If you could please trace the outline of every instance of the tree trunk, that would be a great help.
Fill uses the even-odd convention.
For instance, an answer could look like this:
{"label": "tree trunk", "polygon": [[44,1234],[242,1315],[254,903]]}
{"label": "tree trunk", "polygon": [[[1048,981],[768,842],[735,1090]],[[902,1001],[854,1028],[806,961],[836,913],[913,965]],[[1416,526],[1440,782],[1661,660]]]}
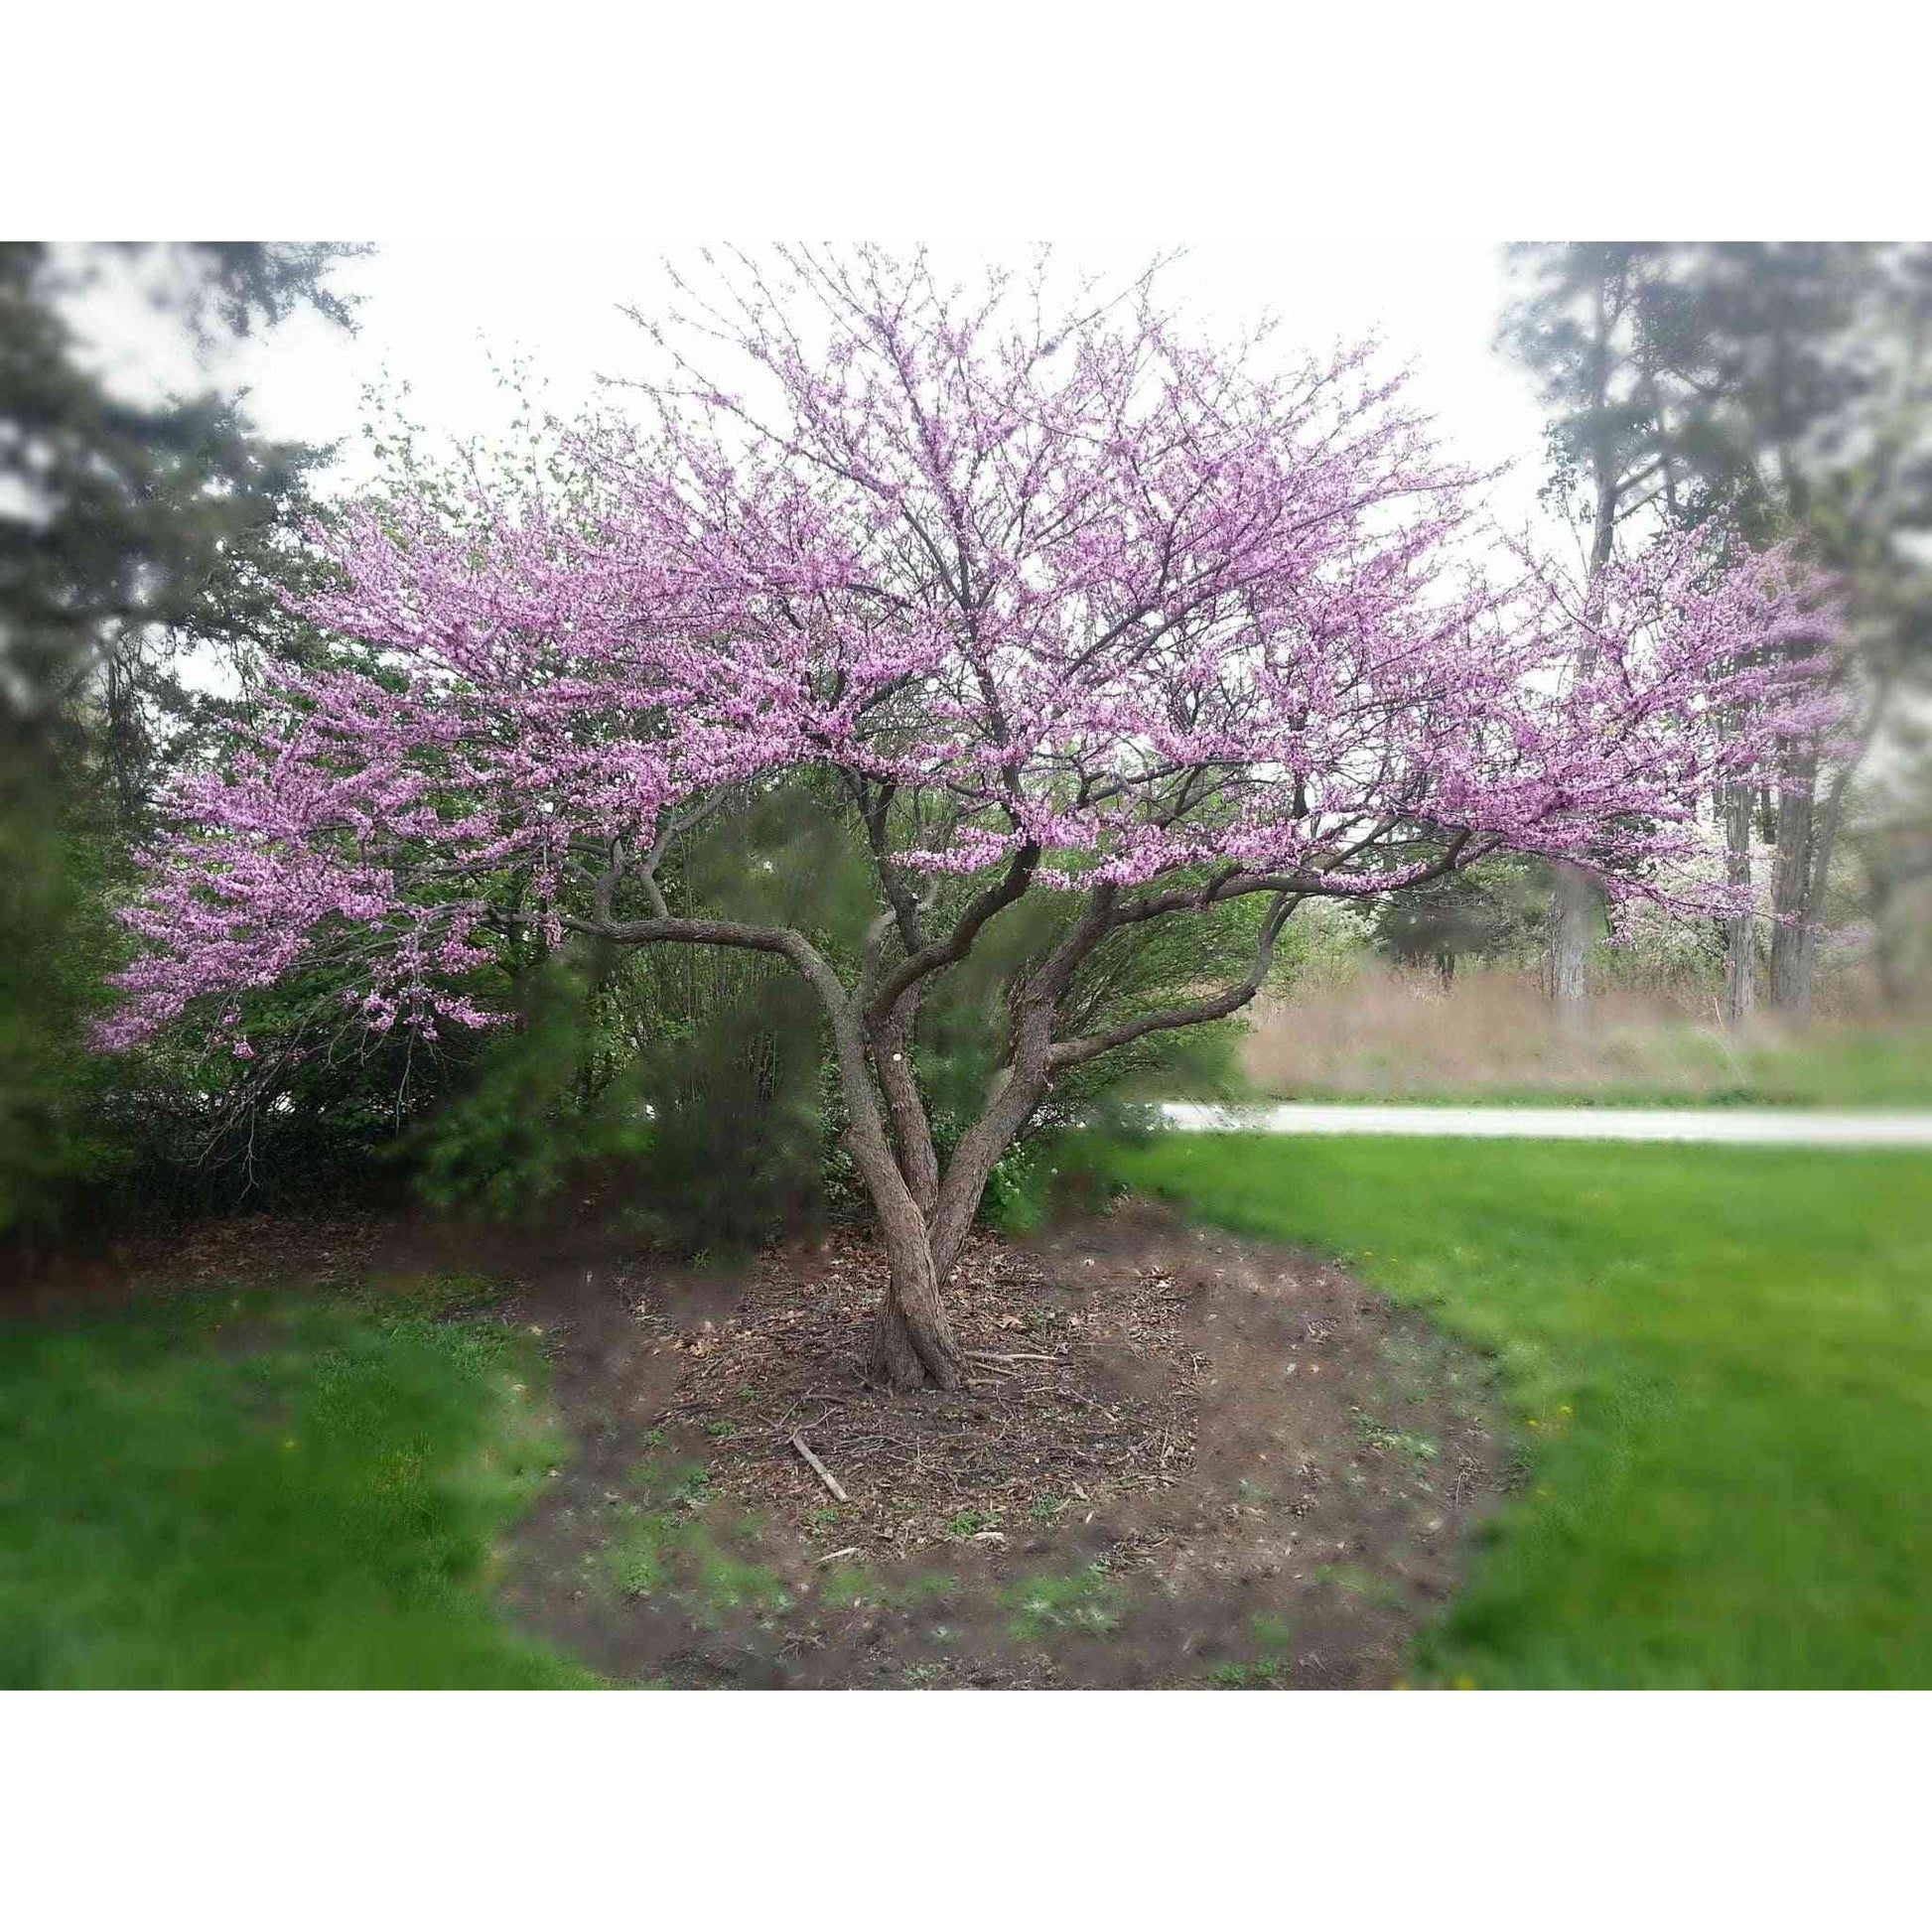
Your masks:
{"label": "tree trunk", "polygon": [[1772,938],[1769,979],[1771,1004],[1782,1017],[1801,1023],[1809,1019],[1812,995],[1813,935],[1813,835],[1815,757],[1798,759],[1778,788],[1777,847],[1773,878],[1773,909],[1777,919]]}
{"label": "tree trunk", "polygon": [[873,1200],[888,1261],[888,1284],[876,1320],[868,1365],[897,1391],[930,1386],[956,1390],[965,1380],[965,1360],[944,1311],[940,1295],[941,1271],[937,1269],[926,1214],[914,1199],[887,1146],[875,1112],[864,1128],[855,1121],[845,1140]]}
{"label": "tree trunk", "polygon": [[[1612,288],[1599,277],[1595,290],[1594,332],[1590,344],[1594,416],[1591,457],[1594,501],[1587,578],[1591,589],[1586,607],[1595,610],[1595,586],[1613,556],[1618,512],[1626,482],[1608,415],[1614,333],[1626,301],[1625,270],[1617,270]],[[1552,998],[1560,1027],[1574,1035],[1587,1027],[1588,1015],[1587,953],[1599,912],[1600,893],[1591,876],[1578,867],[1559,861],[1556,868],[1552,961]],[[1595,650],[1586,647],[1576,670],[1580,681],[1586,681],[1594,673]]]}
{"label": "tree trunk", "polygon": [[912,1229],[888,1225],[883,1229],[889,1264],[889,1285],[876,1321],[869,1365],[896,1390],[907,1391],[929,1386],[950,1390],[960,1388],[966,1377],[966,1360],[945,1313],[931,1251],[922,1222]]}
{"label": "tree trunk", "polygon": [[1552,935],[1552,996],[1559,1023],[1568,1031],[1581,1031],[1587,1019],[1587,985],[1586,962],[1597,910],[1597,889],[1587,873],[1565,862],[1556,867],[1555,913]]}
{"label": "tree trunk", "polygon": [[[1748,909],[1731,915],[1725,924],[1725,1020],[1728,1030],[1737,1031],[1748,1025],[1756,1000],[1753,915]],[[1733,783],[1725,789],[1725,824],[1726,844],[1726,880],[1729,885],[1748,890],[1751,884],[1751,838],[1753,806],[1752,787]]]}
{"label": "tree trunk", "polygon": [[897,1390],[931,1385],[954,1390],[965,1380],[966,1361],[943,1311],[943,1294],[995,1164],[1024,1126],[1045,1082],[1007,1077],[998,1083],[985,1115],[963,1138],[947,1168],[929,1216],[913,1206],[907,1189],[873,1188],[889,1259],[890,1283],[874,1339],[873,1366]]}
{"label": "tree trunk", "polygon": [[[849,1118],[844,1141],[877,1211],[889,1269],[887,1291],[874,1326],[870,1365],[897,1390],[931,1386],[956,1390],[965,1380],[965,1360],[942,1308],[925,1205],[916,1196],[892,1147],[869,1067],[869,1053],[858,1016],[816,954],[805,954],[829,1016]],[[887,1084],[902,1081],[904,1094],[916,1101],[908,1066],[889,1056],[898,1046],[880,1055],[895,1071]],[[920,1135],[929,1152],[929,1135]]]}
{"label": "tree trunk", "polygon": [[914,1018],[919,997],[916,986],[900,999],[887,1019],[875,1031],[872,1041],[872,1057],[888,1107],[902,1173],[916,1204],[928,1220],[936,1207],[940,1176],[929,1125],[917,1086],[911,1058]]}

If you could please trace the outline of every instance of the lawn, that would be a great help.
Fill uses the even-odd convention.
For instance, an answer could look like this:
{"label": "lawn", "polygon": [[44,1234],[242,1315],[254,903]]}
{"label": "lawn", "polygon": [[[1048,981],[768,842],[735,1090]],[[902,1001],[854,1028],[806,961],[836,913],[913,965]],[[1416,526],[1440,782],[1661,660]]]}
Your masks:
{"label": "lawn", "polygon": [[[1932,1687],[1932,1157],[1886,1153],[1598,1145],[1176,1136],[1124,1144],[1072,1142],[1059,1155],[1247,1233],[1338,1254],[1356,1274],[1497,1353],[1513,1396],[1523,1472],[1463,1589],[1422,1641],[1416,1681],[1502,1687]],[[149,1297],[117,1311],[39,1325],[0,1324],[0,1684],[9,1687],[541,1687],[596,1681],[510,1625],[494,1601],[498,1543],[563,1452],[534,1340],[493,1313],[486,1281],[445,1276],[410,1287],[308,1292],[231,1287]],[[658,1566],[708,1554],[666,1538],[613,1549],[609,1562]]]}
{"label": "lawn", "polygon": [[558,1452],[534,1403],[542,1365],[528,1340],[491,1318],[442,1319],[485,1285],[447,1279],[406,1295],[329,1297],[226,1290],[151,1299],[116,1313],[53,1325],[0,1325],[0,1686],[12,1688],[430,1688],[562,1687],[594,1680],[514,1633],[489,1603],[493,1543]]}
{"label": "lawn", "polygon": [[1515,1396],[1526,1472],[1463,1591],[1422,1648],[1424,1680],[1495,1687],[1932,1687],[1932,1158],[1908,1154],[1642,1146],[1178,1136],[1068,1151],[1120,1179],[1235,1229],[1338,1254],[1363,1278],[1498,1352]]}

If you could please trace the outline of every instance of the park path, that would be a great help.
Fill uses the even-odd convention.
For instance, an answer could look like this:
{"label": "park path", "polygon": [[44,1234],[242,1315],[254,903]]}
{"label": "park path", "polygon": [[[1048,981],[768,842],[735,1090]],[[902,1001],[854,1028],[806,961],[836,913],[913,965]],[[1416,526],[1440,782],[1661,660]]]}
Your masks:
{"label": "park path", "polygon": [[1233,1107],[1171,1101],[1160,1110],[1168,1125],[1182,1131],[1259,1131],[1288,1135],[1369,1135],[1663,1142],[1829,1147],[1932,1147],[1932,1112],[1868,1112],[1752,1108],[1666,1108],[1399,1105],[1296,1103]]}

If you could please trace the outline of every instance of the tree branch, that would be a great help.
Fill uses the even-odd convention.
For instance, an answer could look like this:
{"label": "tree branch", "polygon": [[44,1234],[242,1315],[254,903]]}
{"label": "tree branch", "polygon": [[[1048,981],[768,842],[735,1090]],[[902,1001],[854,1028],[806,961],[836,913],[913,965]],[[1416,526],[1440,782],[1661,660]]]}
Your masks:
{"label": "tree branch", "polygon": [[1015,852],[1003,877],[971,899],[947,939],[928,943],[909,955],[888,978],[868,1004],[868,1023],[877,1028],[907,989],[927,976],[966,957],[984,926],[996,915],[1024,896],[1031,885],[1041,848],[1030,839]]}
{"label": "tree branch", "polygon": [[928,1117],[915,1077],[910,1055],[920,988],[917,983],[902,993],[883,1022],[870,1030],[872,1059],[890,1114],[901,1172],[920,1212],[929,1220],[937,1204],[940,1181],[938,1163]]}
{"label": "tree branch", "polygon": [[1048,1072],[1058,1072],[1158,1031],[1178,1029],[1226,1017],[1251,1001],[1266,979],[1281,929],[1302,900],[1302,896],[1283,893],[1276,896],[1258,937],[1253,963],[1243,980],[1204,1001],[1158,1011],[1084,1037],[1054,1042],[1047,1052]]}

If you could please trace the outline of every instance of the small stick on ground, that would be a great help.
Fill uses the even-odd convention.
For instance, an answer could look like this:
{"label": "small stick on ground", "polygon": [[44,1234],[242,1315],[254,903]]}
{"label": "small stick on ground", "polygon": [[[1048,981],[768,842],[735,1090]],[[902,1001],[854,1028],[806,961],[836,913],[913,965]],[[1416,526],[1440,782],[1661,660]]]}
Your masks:
{"label": "small stick on ground", "polygon": [[837,1501],[847,1503],[850,1499],[846,1491],[806,1444],[801,1434],[793,1433],[790,1439],[792,1447],[819,1477]]}
{"label": "small stick on ground", "polygon": [[983,1363],[1009,1363],[1023,1361],[1056,1362],[1064,1360],[1062,1356],[1035,1353],[1017,1353],[995,1354],[968,1351],[968,1359]]}

